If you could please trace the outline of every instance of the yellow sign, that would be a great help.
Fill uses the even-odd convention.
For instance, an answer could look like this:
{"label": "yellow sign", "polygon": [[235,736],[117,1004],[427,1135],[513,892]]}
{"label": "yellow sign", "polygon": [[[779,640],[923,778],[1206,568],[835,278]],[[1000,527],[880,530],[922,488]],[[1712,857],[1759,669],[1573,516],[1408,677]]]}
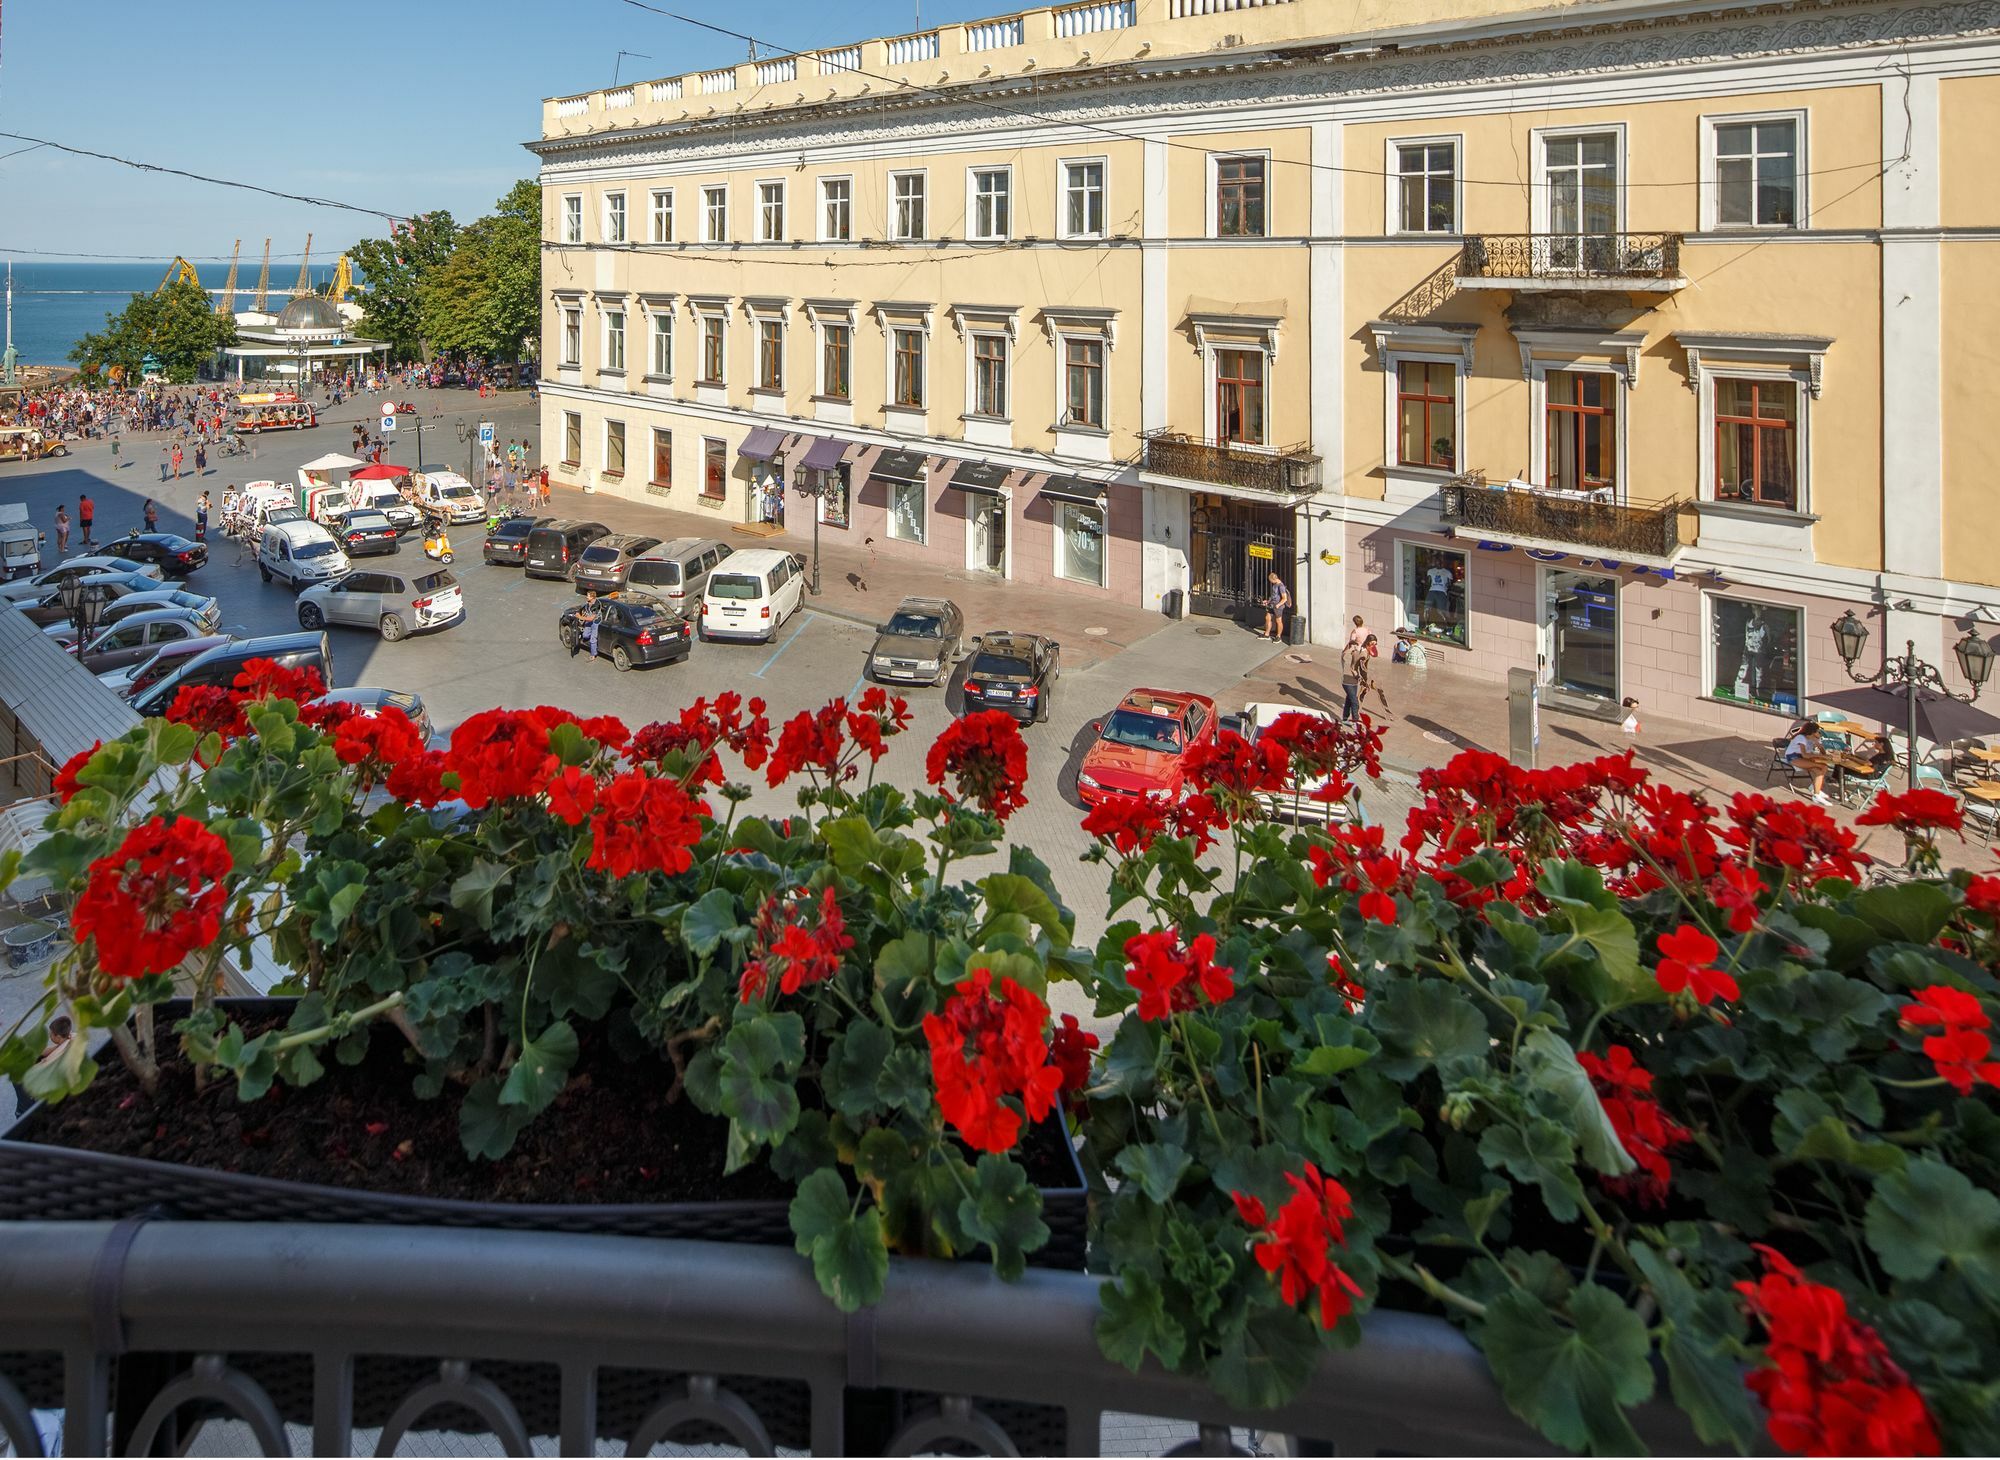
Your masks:
{"label": "yellow sign", "polygon": [[1247,547],[1247,555],[1252,558],[1273,559],[1273,550],[1271,546],[1266,544],[1252,544]]}

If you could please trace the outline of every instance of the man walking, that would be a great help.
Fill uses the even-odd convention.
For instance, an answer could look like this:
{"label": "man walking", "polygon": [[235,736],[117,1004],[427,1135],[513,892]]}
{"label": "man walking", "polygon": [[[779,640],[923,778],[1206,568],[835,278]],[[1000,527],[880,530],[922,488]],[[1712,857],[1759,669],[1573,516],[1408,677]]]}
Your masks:
{"label": "man walking", "polygon": [[121,446],[119,437],[114,434],[111,439],[110,446],[114,471],[120,469],[123,464],[120,458]]}
{"label": "man walking", "polygon": [[1292,602],[1290,592],[1277,571],[1272,571],[1268,576],[1269,586],[1266,602],[1265,636],[1275,642],[1283,640],[1286,618]]}
{"label": "man walking", "polygon": [[67,553],[69,541],[71,520],[65,508],[59,506],[54,518],[58,553]]}
{"label": "man walking", "polygon": [[211,501],[209,491],[203,490],[198,499],[196,506],[196,540],[205,542]]}
{"label": "man walking", "polygon": [[143,518],[146,532],[153,533],[158,532],[158,509],[154,500],[149,498],[144,501],[143,512]]}
{"label": "man walking", "polygon": [[159,466],[161,483],[165,483],[168,479],[171,462],[171,455],[169,447],[163,443],[161,450]]}
{"label": "man walking", "polygon": [[[587,593],[585,603],[578,615],[578,622],[583,630],[582,644],[593,660],[597,657],[600,620],[597,592],[593,589]],[[576,649],[572,648],[571,657],[575,657]]]}
{"label": "man walking", "polygon": [[93,546],[93,525],[95,513],[94,502],[86,495],[80,495],[77,515],[81,533],[82,544],[86,547]]}
{"label": "man walking", "polygon": [[1367,652],[1364,645],[1352,645],[1343,650],[1341,659],[1342,669],[1341,684],[1343,701],[1340,718],[1350,723],[1359,717],[1361,693],[1367,667]]}

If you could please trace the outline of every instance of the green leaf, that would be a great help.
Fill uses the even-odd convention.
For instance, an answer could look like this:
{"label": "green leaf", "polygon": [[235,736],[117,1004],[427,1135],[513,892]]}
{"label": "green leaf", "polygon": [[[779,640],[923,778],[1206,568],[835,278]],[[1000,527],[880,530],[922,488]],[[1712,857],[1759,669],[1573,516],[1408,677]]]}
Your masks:
{"label": "green leaf", "polygon": [[54,1059],[32,1065],[18,1078],[30,1101],[56,1103],[87,1088],[98,1071],[98,1064],[89,1057],[86,1039],[78,1033],[68,1040]]}
{"label": "green leaf", "polygon": [[879,1301],[886,1285],[888,1254],[879,1212],[873,1208],[857,1217],[847,1190],[837,1171],[822,1168],[805,1178],[788,1209],[797,1251],[811,1260],[818,1285],[842,1312],[851,1312]]}
{"label": "green leaf", "polygon": [[507,864],[481,859],[452,883],[449,895],[450,903],[455,909],[467,913],[482,930],[492,928],[494,894],[512,877],[513,869]]}
{"label": "green leaf", "polygon": [[1467,1200],[1463,1207],[1463,1219],[1474,1240],[1482,1242],[1492,1221],[1510,1194],[1506,1186],[1497,1186],[1478,1197]]}
{"label": "green leaf", "polygon": [[1875,1173],[1899,1170],[1907,1163],[1903,1151],[1887,1142],[1860,1140],[1823,1099],[1808,1089],[1795,1088],[1779,1092],[1772,1101],[1779,1115],[1773,1122],[1773,1141],[1781,1155],[1792,1161],[1827,1160]]}
{"label": "green leaf", "polygon": [[[1296,1073],[1319,1079],[1327,1079],[1343,1074],[1373,1058],[1376,1050],[1360,1044],[1324,1043],[1311,1049],[1293,1063],[1292,1068]],[[1373,1044],[1374,1042],[1364,1029],[1352,1031]]]}
{"label": "green leaf", "polygon": [[1974,1186],[1969,1177],[1935,1159],[1925,1158],[1878,1180],[1865,1217],[1866,1235],[1884,1270],[1894,1277],[1912,1281],[1928,1278],[1941,1264],[1975,1287],[1988,1303],[2000,1302],[2000,1197]]}
{"label": "green leaf", "polygon": [[567,1082],[568,1071],[574,1066],[579,1050],[579,1040],[574,1030],[565,1020],[551,1023],[536,1039],[525,1042],[507,1075],[498,1098],[501,1105],[522,1107],[528,1116],[538,1114],[552,1103]]}
{"label": "green leaf", "polygon": [[[753,1142],[775,1143],[791,1130],[801,1109],[798,1095],[790,1079],[786,1048],[777,1025],[787,1017],[797,1026],[797,1015],[780,1015],[756,1019],[734,1025],[718,1046],[719,1064],[716,1089],[720,1111],[730,1117],[738,1132]],[[742,1164],[735,1159],[729,1169]]]}
{"label": "green leaf", "polygon": [[882,1108],[877,1083],[893,1046],[890,1035],[878,1023],[865,1017],[850,1021],[835,1039],[822,1074],[829,1102],[839,1114],[862,1118]]}
{"label": "green leaf", "polygon": [[687,908],[682,917],[682,938],[689,949],[702,959],[712,957],[726,938],[733,943],[743,942],[752,931],[738,925],[736,895],[727,888],[718,887],[712,889]]}
{"label": "green leaf", "polygon": [[1373,1027],[1387,1050],[1397,1052],[1405,1058],[1382,1062],[1383,1072],[1393,1078],[1406,1078],[1428,1065],[1460,1060],[1486,1061],[1491,1045],[1485,1021],[1468,994],[1443,980],[1399,981],[1373,1007]]}
{"label": "green leaf", "polygon": [[1476,1335],[1509,1408],[1559,1446],[1595,1454],[1638,1454],[1644,1450],[1624,1411],[1652,1396],[1655,1384],[1645,1324],[1609,1290],[1592,1285],[1578,1289],[1569,1299],[1569,1323],[1562,1323],[1544,1304],[1516,1290],[1493,1300]]}
{"label": "green leaf", "polygon": [[1585,1160],[1596,1170],[1614,1177],[1634,1171],[1636,1164],[1624,1148],[1587,1075],[1568,1042],[1548,1029],[1534,1028],[1522,1040],[1519,1067],[1529,1087],[1545,1096],[1541,1106],[1559,1118],[1576,1140]]}
{"label": "green leaf", "polygon": [[1944,885],[1933,881],[1910,881],[1871,888],[1855,895],[1851,902],[1852,910],[1871,927],[1890,937],[1917,944],[1930,944],[1949,922],[1955,911],[1953,895]]}
{"label": "green leaf", "polygon": [[910,930],[885,945],[876,956],[875,973],[878,987],[888,992],[900,992],[905,986],[931,979],[933,963],[930,937],[922,931]]}
{"label": "green leaf", "polygon": [[980,879],[976,884],[992,914],[1015,913],[1025,916],[1048,937],[1053,947],[1062,948],[1069,946],[1072,936],[1070,924],[1063,911],[1046,890],[1028,877],[1009,873],[994,873]]}
{"label": "green leaf", "polygon": [[1537,1187],[1551,1215],[1559,1221],[1573,1221],[1579,1214],[1584,1191],[1574,1169],[1576,1154],[1570,1135],[1552,1120],[1536,1117],[1522,1131],[1509,1126],[1492,1126],[1481,1137],[1478,1150],[1487,1167],[1505,1170],[1513,1179]]}
{"label": "green leaf", "polygon": [[1117,1093],[1132,1097],[1141,1097],[1153,1089],[1161,1056],[1164,1037],[1161,1024],[1127,1018],[1122,1020],[1105,1050],[1101,1069],[1104,1083]]}
{"label": "green leaf", "polygon": [[1169,1203],[1192,1162],[1190,1155],[1177,1144],[1170,1142],[1155,1142],[1129,1145],[1119,1152],[1115,1164],[1122,1174],[1136,1183],[1149,1199],[1162,1206]]}
{"label": "green leaf", "polygon": [[878,1099],[886,1106],[916,1114],[926,1109],[932,1097],[932,1079],[927,1057],[916,1048],[905,1045],[895,1047],[882,1062],[875,1084]]}
{"label": "green leaf", "polygon": [[1107,1357],[1136,1373],[1142,1366],[1147,1352],[1154,1353],[1170,1370],[1178,1364],[1187,1344],[1184,1328],[1166,1312],[1163,1295],[1156,1281],[1143,1268],[1126,1269],[1117,1281],[1104,1283],[1099,1290],[1102,1309],[1094,1327],[1100,1348]]}
{"label": "green leaf", "polygon": [[1662,1347],[1674,1399],[1691,1420],[1701,1441],[1710,1445],[1728,1445],[1742,1453],[1751,1453],[1763,1436],[1763,1427],[1745,1387],[1736,1345],[1743,1333],[1742,1313],[1728,1293],[1712,1290],[1697,1292],[1684,1273],[1659,1250],[1639,1241],[1628,1247],[1667,1319],[1669,1331]]}
{"label": "green leaf", "polygon": [[1002,1154],[982,1153],[975,1168],[972,1190],[958,1204],[958,1219],[968,1235],[990,1247],[995,1269],[1004,1280],[1015,1280],[1024,1271],[1026,1254],[1046,1244],[1050,1231],[1041,1219],[1041,1198],[1020,1166]]}
{"label": "green leaf", "polygon": [[521,1106],[503,1106],[500,1101],[501,1081],[495,1076],[476,1083],[466,1094],[460,1106],[460,1137],[462,1145],[469,1155],[477,1159],[498,1160],[510,1151],[520,1131],[532,1116]]}
{"label": "green leaf", "polygon": [[1290,1400],[1312,1375],[1321,1354],[1316,1322],[1288,1308],[1269,1306],[1252,1307],[1242,1325],[1229,1328],[1210,1364],[1209,1375],[1218,1392],[1233,1406],[1249,1409],[1271,1408]]}

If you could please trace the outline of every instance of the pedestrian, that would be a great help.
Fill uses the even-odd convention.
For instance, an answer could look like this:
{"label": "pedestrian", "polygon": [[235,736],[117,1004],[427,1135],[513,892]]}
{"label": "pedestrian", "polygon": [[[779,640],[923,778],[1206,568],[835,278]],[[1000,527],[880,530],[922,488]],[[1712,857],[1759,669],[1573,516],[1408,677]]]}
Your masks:
{"label": "pedestrian", "polygon": [[181,444],[176,444],[173,449],[172,454],[173,476],[176,481],[181,477],[184,458],[184,450]]}
{"label": "pedestrian", "polygon": [[160,480],[163,484],[168,480],[171,462],[171,455],[168,445],[162,444],[159,467],[160,473]]}
{"label": "pedestrian", "polygon": [[1343,650],[1341,658],[1341,684],[1343,699],[1340,719],[1350,722],[1359,717],[1362,686],[1366,671],[1367,657],[1364,645],[1353,645]]}
{"label": "pedestrian", "polygon": [[1277,571],[1271,571],[1268,576],[1269,587],[1266,600],[1265,636],[1275,642],[1283,640],[1286,620],[1292,602],[1290,592]]}
{"label": "pedestrian", "polygon": [[195,452],[195,464],[197,475],[205,475],[207,471],[207,444],[205,439],[197,445]]}
{"label": "pedestrian", "polygon": [[539,471],[539,488],[540,504],[545,511],[551,505],[551,492],[548,467],[544,464]]}
{"label": "pedestrian", "polygon": [[119,438],[115,434],[111,440],[111,455],[114,471],[120,469],[123,464],[120,458],[121,446]]}
{"label": "pedestrian", "polygon": [[203,490],[196,503],[196,540],[205,542],[211,501],[209,491]]}
{"label": "pedestrian", "polygon": [[1364,643],[1367,637],[1367,632],[1362,614],[1355,614],[1352,619],[1352,625],[1346,639],[1345,646],[1350,648]]}
{"label": "pedestrian", "polygon": [[[583,628],[584,644],[593,660],[597,657],[600,620],[597,592],[593,589],[588,592],[585,603],[578,616],[578,623]],[[576,652],[572,648],[572,658]]]}
{"label": "pedestrian", "polygon": [[1385,716],[1390,713],[1385,692],[1373,676],[1373,663],[1379,652],[1377,636],[1370,632],[1355,652],[1357,659],[1357,705],[1364,704],[1369,693],[1373,692]]}
{"label": "pedestrian", "polygon": [[88,547],[93,545],[93,527],[95,512],[94,502],[86,495],[80,495],[77,515],[83,545]]}
{"label": "pedestrian", "polygon": [[59,506],[54,518],[58,553],[66,553],[68,548],[71,521],[65,508]]}
{"label": "pedestrian", "polygon": [[145,529],[148,533],[158,532],[158,508],[153,499],[149,498],[144,501],[143,514]]}

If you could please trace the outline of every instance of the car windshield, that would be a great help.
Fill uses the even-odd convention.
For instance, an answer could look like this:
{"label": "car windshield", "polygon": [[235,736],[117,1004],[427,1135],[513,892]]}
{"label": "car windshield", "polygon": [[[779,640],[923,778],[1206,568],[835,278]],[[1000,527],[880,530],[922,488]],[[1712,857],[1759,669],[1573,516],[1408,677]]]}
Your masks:
{"label": "car windshield", "polygon": [[432,592],[456,586],[457,581],[453,575],[447,571],[440,570],[421,576],[414,580],[417,592]]}
{"label": "car windshield", "polygon": [[1026,659],[995,653],[981,653],[975,657],[969,672],[973,676],[1028,676],[1031,672],[1031,665]]}
{"label": "car windshield", "polygon": [[334,543],[325,541],[310,541],[297,546],[294,552],[295,557],[301,559],[317,558],[333,554],[338,550]]}
{"label": "car windshield", "polygon": [[298,509],[294,507],[280,507],[270,509],[265,516],[267,524],[274,525],[304,520],[304,514]]}
{"label": "car windshield", "polygon": [[896,613],[882,628],[883,634],[902,637],[927,638],[939,637],[942,632],[942,621],[938,615],[932,613],[903,610]]}
{"label": "car windshield", "polygon": [[463,485],[448,485],[441,488],[440,495],[448,499],[459,499],[471,497],[475,495],[471,487]]}
{"label": "car windshield", "polygon": [[1101,738],[1111,743],[1156,751],[1169,752],[1180,749],[1180,724],[1173,719],[1120,708],[1106,720],[1101,731]]}
{"label": "car windshield", "polygon": [[719,573],[711,576],[707,588],[707,595],[712,598],[736,600],[751,600],[762,596],[763,586],[760,578],[740,573]]}

